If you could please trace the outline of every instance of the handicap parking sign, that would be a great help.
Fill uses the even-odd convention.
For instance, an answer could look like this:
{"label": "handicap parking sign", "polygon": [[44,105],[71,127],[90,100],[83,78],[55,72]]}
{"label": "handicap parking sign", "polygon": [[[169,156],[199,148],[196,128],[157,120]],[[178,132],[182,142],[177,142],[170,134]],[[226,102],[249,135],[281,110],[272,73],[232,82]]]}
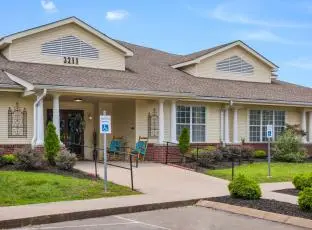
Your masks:
{"label": "handicap parking sign", "polygon": [[273,125],[267,125],[267,138],[272,138],[273,136]]}
{"label": "handicap parking sign", "polygon": [[100,115],[100,133],[105,134],[110,134],[111,132],[111,116],[106,115],[102,115],[101,117]]}

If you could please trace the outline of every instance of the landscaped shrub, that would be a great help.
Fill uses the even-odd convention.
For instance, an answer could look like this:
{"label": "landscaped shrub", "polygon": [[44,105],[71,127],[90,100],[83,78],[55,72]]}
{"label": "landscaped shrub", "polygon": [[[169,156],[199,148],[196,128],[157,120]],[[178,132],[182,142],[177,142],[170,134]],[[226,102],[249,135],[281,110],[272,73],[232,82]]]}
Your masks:
{"label": "landscaped shrub", "polygon": [[308,187],[312,187],[312,173],[308,173],[310,174],[304,174],[296,175],[293,179],[293,185],[294,185],[296,189],[301,190],[303,190]]}
{"label": "landscaped shrub", "polygon": [[243,159],[247,159],[248,160],[254,157],[254,148],[250,146],[242,145],[241,148],[241,155]]}
{"label": "landscaped shrub", "polygon": [[308,187],[310,188],[305,188],[304,190],[299,193],[298,202],[299,206],[302,210],[312,212],[312,187]]}
{"label": "landscaped shrub", "polygon": [[1,158],[4,164],[14,164],[14,163],[16,159],[15,155],[13,154],[4,154],[6,155],[2,155]]}
{"label": "landscaped shrub", "polygon": [[199,156],[198,160],[199,166],[203,167],[207,167],[211,166],[212,163],[219,162],[223,160],[223,154],[221,150],[220,149],[216,149],[215,151],[203,153]]}
{"label": "landscaped shrub", "polygon": [[183,127],[182,132],[179,138],[179,144],[178,142],[179,149],[181,153],[182,154],[184,155],[189,151],[190,147],[190,137],[189,130],[188,128],[184,128]]}
{"label": "landscaped shrub", "polygon": [[267,155],[266,151],[262,150],[256,150],[254,153],[254,157],[257,158],[263,158],[267,157]]}
{"label": "landscaped shrub", "polygon": [[46,134],[45,136],[44,145],[45,155],[50,165],[55,165],[55,158],[57,154],[60,150],[60,142],[58,137],[56,133],[56,129],[52,122],[49,122],[47,126]]}
{"label": "landscaped shrub", "polygon": [[305,161],[307,157],[306,150],[303,146],[301,139],[292,129],[288,129],[279,136],[275,144],[274,145],[274,151],[273,155],[274,159],[278,161],[291,162],[301,162]]}
{"label": "landscaped shrub", "polygon": [[77,159],[75,154],[73,153],[72,153],[66,149],[62,149],[57,155],[55,158],[56,165],[59,169],[63,170],[67,170],[69,171],[73,169],[73,168],[76,163]]}
{"label": "landscaped shrub", "polygon": [[16,158],[15,162],[14,160],[14,165],[18,168],[24,170],[42,169],[43,168],[46,166],[46,162],[44,161],[43,154],[39,152],[33,150],[29,147],[25,147],[25,148],[21,150],[17,150],[14,154]]}
{"label": "landscaped shrub", "polygon": [[228,188],[232,197],[237,198],[241,198],[251,200],[255,200],[260,198],[261,196],[261,190],[259,185],[255,180],[248,178],[241,174],[234,178],[234,179],[228,186]]}

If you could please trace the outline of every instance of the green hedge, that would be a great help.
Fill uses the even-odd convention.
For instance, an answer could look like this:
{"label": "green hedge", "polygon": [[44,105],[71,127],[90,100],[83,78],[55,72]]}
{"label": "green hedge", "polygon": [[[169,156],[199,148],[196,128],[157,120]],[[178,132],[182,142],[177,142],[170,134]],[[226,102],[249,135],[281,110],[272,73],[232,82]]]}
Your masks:
{"label": "green hedge", "polygon": [[256,150],[254,153],[254,157],[257,158],[263,158],[267,157],[267,155],[266,151],[262,150]]}
{"label": "green hedge", "polygon": [[296,189],[301,190],[303,190],[308,187],[312,187],[312,173],[308,173],[310,174],[302,174],[298,175],[293,178],[293,185],[294,185]]}
{"label": "green hedge", "polygon": [[260,199],[261,195],[261,190],[259,185],[255,180],[248,178],[245,176],[241,174],[240,173],[228,186],[228,188],[232,197],[237,198],[241,198],[245,199],[252,200]]}
{"label": "green hedge", "polygon": [[310,188],[305,188],[304,190],[299,193],[298,202],[299,206],[302,210],[312,212],[312,187],[308,187]]}

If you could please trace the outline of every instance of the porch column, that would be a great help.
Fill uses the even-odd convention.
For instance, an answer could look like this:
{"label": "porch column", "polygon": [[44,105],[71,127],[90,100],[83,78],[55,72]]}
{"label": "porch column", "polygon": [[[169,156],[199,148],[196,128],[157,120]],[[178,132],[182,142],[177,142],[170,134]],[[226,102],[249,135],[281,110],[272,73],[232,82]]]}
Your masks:
{"label": "porch column", "polygon": [[171,105],[171,142],[175,143],[177,142],[176,133],[176,101],[174,100],[172,100]]}
{"label": "porch column", "polygon": [[164,138],[164,101],[165,100],[161,99],[159,101],[159,129],[158,142],[159,144],[163,144]]}
{"label": "porch column", "polygon": [[[306,131],[306,111],[303,109],[301,116],[301,128],[305,133]],[[303,135],[302,140],[305,144],[307,142],[307,138],[308,137],[304,136]]]}
{"label": "porch column", "polygon": [[310,111],[309,114],[309,128],[308,133],[309,139],[309,143],[312,143],[312,111]]}
{"label": "porch column", "polygon": [[222,108],[220,111],[220,140],[223,144],[224,142],[224,111]]}
{"label": "porch column", "polygon": [[58,94],[54,94],[53,97],[53,123],[56,128],[56,132],[60,140],[60,116],[59,99],[60,95]]}
{"label": "porch column", "polygon": [[224,129],[225,135],[224,139],[225,143],[229,143],[230,142],[229,137],[229,108],[227,107],[225,108],[224,117],[225,115]]}
{"label": "porch column", "polygon": [[[38,103],[37,108],[37,126],[36,124],[37,130],[37,134],[36,145],[38,146],[42,146],[44,143],[44,124],[43,107],[43,100],[42,100]],[[39,97],[38,95],[37,97]]]}
{"label": "porch column", "polygon": [[233,121],[233,143],[236,144],[238,143],[238,109],[236,108],[234,108]]}

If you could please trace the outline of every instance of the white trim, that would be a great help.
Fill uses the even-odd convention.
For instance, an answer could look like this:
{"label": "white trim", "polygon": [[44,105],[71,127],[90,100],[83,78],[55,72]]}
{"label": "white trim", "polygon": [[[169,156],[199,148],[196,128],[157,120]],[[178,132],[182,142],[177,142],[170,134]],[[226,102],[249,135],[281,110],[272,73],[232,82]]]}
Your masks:
{"label": "white trim", "polygon": [[34,90],[35,86],[34,88],[34,85],[14,75],[9,73],[6,71],[3,72],[8,76],[8,77],[11,80],[22,86],[26,88],[27,91],[31,91]]}
{"label": "white trim", "polygon": [[208,124],[209,116],[208,111],[209,113],[209,107],[207,104],[205,107],[205,142],[208,143],[209,139],[209,135],[208,137],[209,133]]}
{"label": "white trim", "polygon": [[171,136],[171,142],[173,143],[177,143],[176,128],[176,102],[177,101],[173,100],[171,102],[171,111],[170,109],[171,114],[170,119],[171,123],[170,121],[171,128],[170,132]]}
{"label": "white trim", "polygon": [[311,143],[312,143],[312,113],[310,110],[309,112],[309,119],[308,134],[308,142]]}
{"label": "white trim", "polygon": [[158,140],[158,144],[163,144],[164,140],[164,101],[165,100],[161,99],[160,98],[158,106],[159,120],[159,131]]}
{"label": "white trim", "polygon": [[250,122],[250,109],[247,109],[247,128],[246,132],[247,130],[246,134],[247,132],[247,137],[244,139],[247,139],[246,142],[250,142],[250,130],[249,126]]}
{"label": "white trim", "polygon": [[254,50],[247,46],[247,45],[240,41],[236,41],[222,48],[216,50],[207,54],[194,59],[190,61],[179,63],[171,66],[174,68],[178,68],[194,64],[198,64],[199,63],[203,60],[207,58],[217,54],[225,51],[236,46],[239,46],[243,48],[250,53],[256,57],[269,66],[274,69],[278,69],[278,66],[273,63],[265,58]]}
{"label": "white trim", "polygon": [[133,52],[107,36],[76,17],[71,17],[66,19],[65,19],[48,24],[24,31],[16,33],[12,35],[5,37],[1,40],[0,41],[0,47],[6,45],[11,44],[13,40],[27,36],[37,33],[55,28],[72,23],[74,23],[106,42],[123,52],[126,56],[133,56]]}

